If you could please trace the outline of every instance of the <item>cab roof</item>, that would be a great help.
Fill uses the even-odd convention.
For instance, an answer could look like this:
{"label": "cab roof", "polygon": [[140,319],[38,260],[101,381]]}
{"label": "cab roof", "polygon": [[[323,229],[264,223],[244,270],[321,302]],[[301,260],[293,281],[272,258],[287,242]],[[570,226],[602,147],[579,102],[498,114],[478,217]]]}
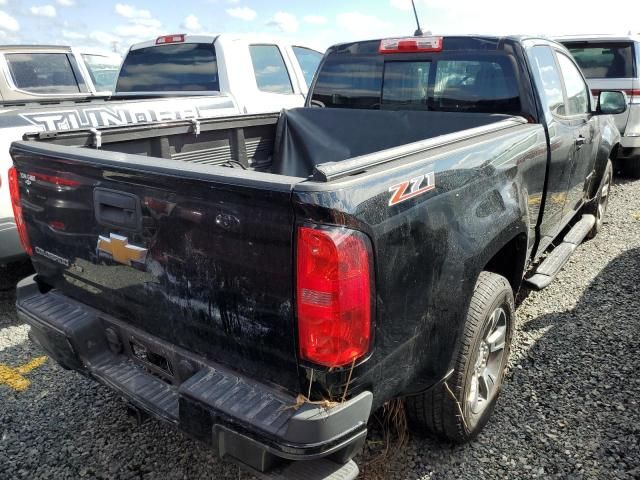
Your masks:
{"label": "cab roof", "polygon": [[615,35],[613,34],[587,34],[583,35],[570,35],[554,37],[554,40],[562,43],[569,42],[622,42],[627,41],[640,42],[640,34]]}
{"label": "cab roof", "polygon": [[[304,42],[297,42],[264,34],[245,33],[195,34],[189,34],[179,33],[177,34],[170,34],[162,35],[151,40],[135,44],[130,47],[130,50],[136,50],[151,47],[158,45],[158,39],[165,37],[169,37],[174,36],[183,38],[183,40],[175,43],[202,43],[227,42],[241,41],[249,43],[263,43],[278,44],[287,43],[293,45],[297,45],[304,46]],[[165,44],[170,44],[170,41]]]}
{"label": "cab roof", "polygon": [[[541,40],[552,43],[557,44],[558,42],[548,37],[540,35],[509,35],[505,36],[470,34],[468,35],[426,35],[426,37],[443,37],[443,50],[461,50],[465,49],[474,50],[499,50],[506,44],[519,44],[529,40]],[[381,41],[389,37],[358,41],[346,43],[336,44],[328,48],[327,53],[335,52],[366,53],[372,53],[377,52],[377,48]],[[414,38],[412,35],[401,36],[393,37],[407,39]]]}

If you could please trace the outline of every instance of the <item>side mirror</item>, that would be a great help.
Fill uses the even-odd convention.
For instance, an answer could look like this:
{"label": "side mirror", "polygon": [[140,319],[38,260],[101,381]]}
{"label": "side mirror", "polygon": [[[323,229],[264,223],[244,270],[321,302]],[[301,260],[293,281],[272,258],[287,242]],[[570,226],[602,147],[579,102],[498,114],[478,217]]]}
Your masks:
{"label": "side mirror", "polygon": [[597,112],[603,114],[619,114],[625,112],[627,109],[628,102],[626,94],[621,91],[600,91]]}

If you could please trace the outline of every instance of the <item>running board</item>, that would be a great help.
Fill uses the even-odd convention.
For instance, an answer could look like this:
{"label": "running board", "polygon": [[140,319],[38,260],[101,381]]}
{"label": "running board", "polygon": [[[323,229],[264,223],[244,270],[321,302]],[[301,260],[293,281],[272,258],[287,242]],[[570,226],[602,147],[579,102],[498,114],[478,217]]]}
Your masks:
{"label": "running board", "polygon": [[594,215],[585,214],[571,229],[564,238],[562,243],[556,247],[538,267],[533,275],[524,280],[530,285],[539,290],[548,286],[561,270],[567,262],[577,247],[584,239],[595,225],[596,219]]}

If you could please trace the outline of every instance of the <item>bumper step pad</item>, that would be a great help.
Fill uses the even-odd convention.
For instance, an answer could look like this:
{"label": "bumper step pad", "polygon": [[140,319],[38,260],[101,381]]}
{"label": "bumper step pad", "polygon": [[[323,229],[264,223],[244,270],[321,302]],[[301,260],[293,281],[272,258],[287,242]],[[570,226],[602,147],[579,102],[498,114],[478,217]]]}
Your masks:
{"label": "bumper step pad", "polygon": [[119,391],[125,391],[130,393],[129,399],[140,407],[148,409],[165,420],[177,424],[179,419],[179,398],[176,389],[159,379],[145,372],[129,360],[116,360],[110,355],[105,355],[102,361],[95,362],[92,368],[92,374],[106,384]]}
{"label": "bumper step pad", "polygon": [[319,460],[303,461],[295,462],[282,469],[277,469],[268,475],[255,473],[258,478],[273,480],[353,480],[359,475],[359,469],[356,463],[352,460],[343,465],[324,459]]}

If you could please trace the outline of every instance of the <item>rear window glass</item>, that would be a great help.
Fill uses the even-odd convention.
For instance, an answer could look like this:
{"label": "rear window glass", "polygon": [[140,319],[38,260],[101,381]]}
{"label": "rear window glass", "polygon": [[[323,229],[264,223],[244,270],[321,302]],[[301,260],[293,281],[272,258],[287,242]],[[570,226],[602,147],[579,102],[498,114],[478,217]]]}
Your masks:
{"label": "rear window glass", "polygon": [[384,82],[382,96],[382,103],[386,105],[392,104],[399,105],[420,105],[426,102],[428,91],[429,77],[431,62],[426,61],[424,62],[390,62],[386,63],[384,73]]}
{"label": "rear window glass", "polygon": [[117,92],[150,92],[173,91],[219,91],[219,83],[217,63],[213,44],[191,44],[174,44],[149,47],[130,51],[123,64],[116,88]]}
{"label": "rear window glass", "polygon": [[379,54],[356,57],[347,55],[336,55],[327,59],[319,72],[311,104],[328,107],[363,108],[405,108],[429,110],[492,113],[521,113],[521,108],[518,84],[511,61],[506,55],[473,55],[474,59],[437,57],[423,60],[383,60]]}
{"label": "rear window glass", "polygon": [[591,43],[587,44],[581,43],[567,43],[565,44],[582,70],[586,78],[633,78],[633,58],[634,52],[632,43],[607,43],[597,44]]}
{"label": "rear window glass", "polygon": [[92,54],[82,54],[82,57],[92,80],[97,91],[110,91],[114,88],[121,62],[118,58]]}
{"label": "rear window glass", "polygon": [[5,55],[8,66],[13,82],[18,89],[40,94],[68,94],[81,92],[81,90],[68,57],[66,53],[16,53]]}
{"label": "rear window glass", "polygon": [[326,59],[319,73],[313,92],[312,103],[322,106],[338,108],[379,108],[381,100],[382,76],[383,64],[379,56],[368,56],[356,57],[336,55]]}

